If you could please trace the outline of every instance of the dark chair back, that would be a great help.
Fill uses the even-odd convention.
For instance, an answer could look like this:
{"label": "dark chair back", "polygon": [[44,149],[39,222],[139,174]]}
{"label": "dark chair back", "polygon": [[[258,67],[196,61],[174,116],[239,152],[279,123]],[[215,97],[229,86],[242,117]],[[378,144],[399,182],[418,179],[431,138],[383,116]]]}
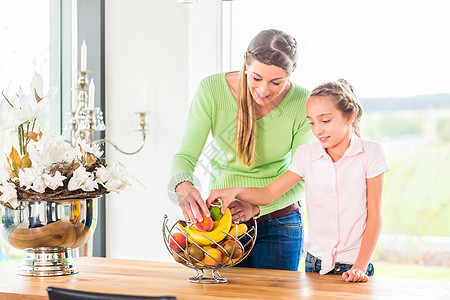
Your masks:
{"label": "dark chair back", "polygon": [[163,296],[159,297],[151,296],[142,296],[126,295],[116,294],[98,293],[83,291],[74,290],[56,287],[49,286],[47,289],[49,300],[146,300],[176,300],[176,297],[170,296]]}

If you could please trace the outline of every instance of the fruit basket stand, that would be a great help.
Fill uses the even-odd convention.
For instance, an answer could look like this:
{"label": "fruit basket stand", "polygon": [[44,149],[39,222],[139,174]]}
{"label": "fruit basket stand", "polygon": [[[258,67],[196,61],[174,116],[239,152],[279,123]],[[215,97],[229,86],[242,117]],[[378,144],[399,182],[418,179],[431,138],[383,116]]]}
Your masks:
{"label": "fruit basket stand", "polygon": [[[235,266],[249,255],[254,246],[257,234],[257,227],[256,220],[254,220],[254,225],[251,229],[247,230],[247,226],[243,223],[234,222],[229,226],[220,227],[215,229],[215,232],[203,232],[197,231],[191,222],[179,221],[171,226],[168,225],[170,219],[165,214],[163,222],[163,236],[165,245],[175,261],[188,267],[196,270],[196,276],[187,278],[189,282],[202,283],[224,283],[229,281],[218,272],[223,269]],[[211,272],[211,276],[205,276],[205,270]],[[229,219],[231,223],[231,213],[227,212],[230,214]],[[245,245],[242,241],[245,240]]]}

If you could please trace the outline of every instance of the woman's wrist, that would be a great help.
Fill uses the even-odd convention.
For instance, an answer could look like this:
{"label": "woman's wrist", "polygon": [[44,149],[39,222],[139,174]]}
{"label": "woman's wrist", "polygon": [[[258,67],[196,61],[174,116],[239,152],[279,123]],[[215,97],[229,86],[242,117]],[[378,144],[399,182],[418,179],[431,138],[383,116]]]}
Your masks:
{"label": "woman's wrist", "polygon": [[187,185],[185,184],[189,184],[193,186],[194,186],[192,182],[185,180],[187,181],[182,181],[178,183],[175,187],[175,193],[178,193],[178,189],[177,191],[178,188]]}
{"label": "woman's wrist", "polygon": [[252,211],[253,217],[258,216],[260,213],[260,209],[258,205],[252,205]]}

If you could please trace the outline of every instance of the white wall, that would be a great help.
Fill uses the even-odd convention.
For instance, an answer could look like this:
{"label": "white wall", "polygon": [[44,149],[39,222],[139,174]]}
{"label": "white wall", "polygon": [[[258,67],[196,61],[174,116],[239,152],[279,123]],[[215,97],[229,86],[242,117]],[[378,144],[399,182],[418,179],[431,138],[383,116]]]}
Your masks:
{"label": "white wall", "polygon": [[196,88],[201,79],[206,76],[220,71],[220,66],[221,30],[220,26],[221,10],[221,0],[200,0],[198,3],[189,5],[189,88],[189,100],[193,97]]}
{"label": "white wall", "polygon": [[141,109],[140,92],[142,85],[146,84],[148,99],[147,107],[153,114],[153,130],[149,135],[144,149],[136,155],[126,156],[107,146],[107,162],[119,161],[126,165],[128,171],[146,187],[140,186],[138,182],[132,181],[133,185],[120,193],[108,195],[106,201],[106,249],[108,257],[167,261],[171,259],[164,245],[162,235],[162,223],[164,214],[168,215],[172,223],[183,216],[177,205],[169,200],[167,193],[169,178],[170,163],[181,139],[191,97],[200,79],[204,76],[218,71],[218,13],[219,1],[206,0],[193,5],[177,4],[175,0],[107,0],[106,5],[106,112],[107,138],[129,151],[138,147],[140,137],[138,133],[132,131],[132,121],[135,112]]}

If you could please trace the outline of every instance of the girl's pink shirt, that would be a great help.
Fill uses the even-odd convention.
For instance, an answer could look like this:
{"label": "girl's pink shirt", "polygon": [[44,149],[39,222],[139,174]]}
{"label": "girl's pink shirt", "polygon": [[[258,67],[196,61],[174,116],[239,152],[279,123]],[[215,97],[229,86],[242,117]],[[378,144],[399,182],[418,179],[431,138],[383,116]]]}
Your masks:
{"label": "girl's pink shirt", "polygon": [[353,134],[350,145],[341,159],[334,163],[318,141],[314,143],[299,146],[295,153],[289,170],[304,178],[306,190],[306,203],[309,227],[308,232],[309,239],[307,251],[316,257],[322,260],[322,266],[320,274],[326,274],[334,268],[336,262],[350,264],[354,264],[358,255],[366,225],[367,207],[366,179],[375,177],[389,170],[386,154],[380,144],[376,142],[362,139]]}

